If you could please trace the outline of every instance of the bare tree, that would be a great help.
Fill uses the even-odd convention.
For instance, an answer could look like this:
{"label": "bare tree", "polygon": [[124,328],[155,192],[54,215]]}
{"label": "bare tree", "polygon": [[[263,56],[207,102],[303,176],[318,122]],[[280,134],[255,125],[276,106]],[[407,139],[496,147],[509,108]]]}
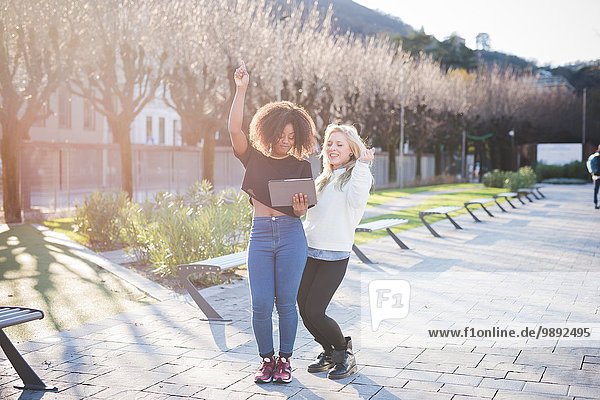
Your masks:
{"label": "bare tree", "polygon": [[131,123],[144,107],[154,98],[163,78],[167,59],[167,39],[160,32],[167,22],[162,17],[166,12],[165,8],[171,3],[155,0],[151,0],[140,2],[132,0],[110,0],[99,2],[87,0],[82,7],[84,11],[78,22],[82,32],[82,40],[87,44],[81,47],[78,59],[76,72],[71,79],[71,90],[76,94],[90,101],[96,110],[106,117],[114,141],[120,145],[121,175],[121,187],[131,198],[133,194],[131,140],[130,133]]}
{"label": "bare tree", "polygon": [[31,0],[12,1],[3,0],[0,4],[0,121],[2,128],[2,138],[0,143],[2,166],[3,201],[4,213],[6,222],[21,222],[22,212],[20,185],[20,146],[22,141],[28,138],[30,128],[36,120],[46,119],[52,111],[47,106],[51,95],[59,86],[68,74],[77,38],[65,16],[72,15],[76,12],[73,3],[69,1],[46,1],[42,3]]}

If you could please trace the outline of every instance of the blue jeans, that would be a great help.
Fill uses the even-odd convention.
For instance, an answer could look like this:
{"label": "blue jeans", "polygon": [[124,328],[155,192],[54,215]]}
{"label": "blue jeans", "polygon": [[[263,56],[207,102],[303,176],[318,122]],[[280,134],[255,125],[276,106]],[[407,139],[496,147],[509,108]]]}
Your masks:
{"label": "blue jeans", "polygon": [[298,322],[298,315],[296,305],[296,299],[307,257],[307,242],[300,219],[288,216],[278,216],[276,217],[254,217],[248,248],[248,269],[252,310],[252,325],[261,358],[274,353],[272,315],[275,303],[279,319],[280,355],[290,357],[292,353],[296,335]]}

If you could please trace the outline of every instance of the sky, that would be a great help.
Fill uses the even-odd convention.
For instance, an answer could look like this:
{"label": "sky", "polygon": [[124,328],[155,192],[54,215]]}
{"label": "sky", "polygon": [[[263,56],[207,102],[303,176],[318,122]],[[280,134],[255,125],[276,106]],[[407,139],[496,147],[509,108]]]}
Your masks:
{"label": "sky", "polygon": [[553,67],[579,61],[600,60],[600,0],[430,0],[353,0],[357,3],[397,17],[417,30],[424,27],[426,33],[434,36],[439,40],[443,40],[451,34],[456,33],[465,39],[467,47],[476,49],[476,34],[483,32],[489,34],[491,50],[518,56],[527,60],[535,61],[539,67],[549,65]]}

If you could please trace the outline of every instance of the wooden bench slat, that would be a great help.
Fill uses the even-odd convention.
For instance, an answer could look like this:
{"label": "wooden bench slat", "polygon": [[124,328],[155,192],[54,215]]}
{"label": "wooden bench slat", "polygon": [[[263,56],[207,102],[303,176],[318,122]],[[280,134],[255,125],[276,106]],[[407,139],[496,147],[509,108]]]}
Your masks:
{"label": "wooden bench slat", "polygon": [[245,251],[234,253],[209,259],[196,262],[190,264],[186,264],[186,266],[201,266],[206,265],[219,267],[221,269],[226,269],[234,267],[245,264],[246,260],[247,252]]}
{"label": "wooden bench slat", "polygon": [[17,315],[13,317],[0,319],[0,329],[35,320],[43,318],[41,313],[26,313],[21,315]]}
{"label": "wooden bench slat", "polygon": [[405,219],[382,219],[384,220],[379,220],[361,224],[356,227],[355,232],[371,232],[375,230],[390,228],[399,225],[404,224],[409,222]]}
{"label": "wooden bench slat", "polygon": [[495,195],[493,196],[495,197],[518,197],[518,193],[514,192],[501,192],[503,193],[499,193]]}
{"label": "wooden bench slat", "polygon": [[447,213],[460,210],[463,207],[449,206],[440,206],[442,207],[438,207],[425,210],[421,211],[421,213],[432,214],[447,214]]}
{"label": "wooden bench slat", "polygon": [[494,199],[492,198],[480,198],[476,199],[473,199],[466,202],[464,203],[467,204],[486,204],[484,203],[494,202]]}

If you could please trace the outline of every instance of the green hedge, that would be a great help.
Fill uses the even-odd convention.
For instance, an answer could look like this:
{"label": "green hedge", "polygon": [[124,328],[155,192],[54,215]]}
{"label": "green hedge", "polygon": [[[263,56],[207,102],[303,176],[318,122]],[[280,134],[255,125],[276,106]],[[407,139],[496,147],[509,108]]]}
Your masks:
{"label": "green hedge", "polygon": [[550,165],[539,163],[536,165],[535,170],[538,180],[539,181],[555,178],[564,178],[581,179],[589,181],[590,177],[586,167],[579,161],[575,161],[570,163],[562,165]]}
{"label": "green hedge", "polygon": [[496,170],[485,173],[482,179],[483,184],[488,187],[498,187],[505,188],[511,191],[515,191],[519,188],[526,188],[533,185],[538,181],[534,170],[530,167],[521,167],[517,172]]}

